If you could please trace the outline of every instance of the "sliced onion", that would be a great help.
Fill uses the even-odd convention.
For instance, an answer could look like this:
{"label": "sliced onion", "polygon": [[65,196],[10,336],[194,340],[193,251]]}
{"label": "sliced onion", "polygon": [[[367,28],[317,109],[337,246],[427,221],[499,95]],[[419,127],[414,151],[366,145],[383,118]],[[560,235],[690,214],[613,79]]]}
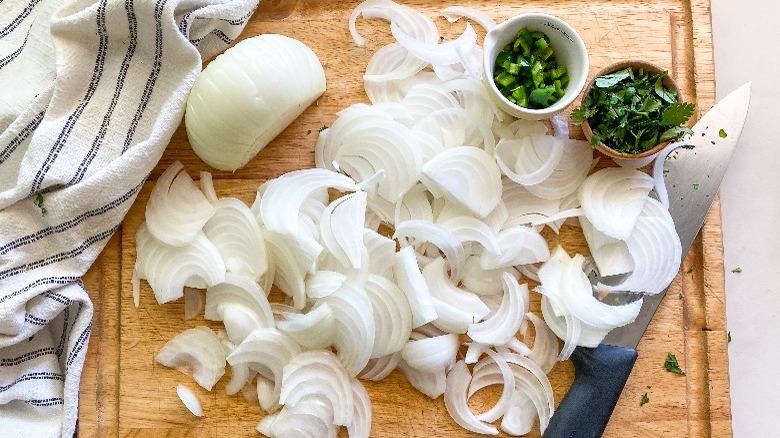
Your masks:
{"label": "sliced onion", "polygon": [[451,23],[456,22],[458,18],[463,17],[474,21],[488,31],[495,27],[496,25],[495,21],[487,14],[481,11],[472,8],[459,6],[454,6],[443,9],[440,13]]}
{"label": "sliced onion", "polygon": [[328,188],[333,188],[343,191],[357,191],[358,189],[353,180],[346,176],[324,169],[314,168],[295,171],[287,173],[271,181],[262,196],[259,207],[263,224],[268,230],[278,233],[298,237],[299,229],[299,213],[306,199],[317,192],[322,192]]}
{"label": "sliced onion", "polygon": [[505,433],[515,436],[525,435],[531,432],[535,420],[537,416],[537,412],[535,409],[535,405],[526,391],[522,390],[517,390],[512,405],[503,416],[500,427]]}
{"label": "sliced onion", "polygon": [[285,318],[277,323],[278,329],[284,332],[306,349],[320,349],[325,348],[331,345],[336,321],[329,304],[322,302],[305,314],[287,313],[283,314]]}
{"label": "sliced onion", "polygon": [[171,246],[155,239],[144,222],[138,229],[136,235],[136,250],[137,256],[135,267],[139,278],[147,280],[155,293],[155,297],[160,304],[175,300],[183,296],[185,286],[202,288],[222,282],[225,276],[226,270],[224,263],[216,247],[207,239],[203,233],[199,233],[189,245],[181,247]]}
{"label": "sliced onion", "polygon": [[531,193],[523,186],[506,178],[502,180],[503,187],[502,196],[502,200],[506,207],[508,216],[503,226],[507,228],[518,225],[526,225],[538,220],[546,218],[558,212],[561,206],[561,202],[559,198],[549,199],[541,198]]}
{"label": "sliced onion", "polygon": [[349,20],[349,26],[350,32],[357,46],[361,47],[365,44],[365,40],[357,31],[355,22],[358,16],[362,14],[366,19],[377,18],[382,18],[396,24],[407,33],[411,35],[415,38],[430,42],[438,40],[438,29],[431,19],[424,14],[414,9],[407,6],[401,5],[389,0],[368,0],[363,2],[353,10]]}
{"label": "sliced onion", "polygon": [[284,367],[280,398],[280,402],[285,405],[294,407],[300,402],[308,397],[316,397],[326,402],[333,411],[333,423],[340,426],[347,426],[351,424],[353,418],[354,400],[350,379],[338,358],[328,351],[310,351],[298,354]]}
{"label": "sliced onion", "polygon": [[534,263],[547,260],[550,256],[548,246],[545,239],[533,228],[520,225],[502,230],[498,235],[498,242],[501,249],[499,258],[488,252],[482,254],[481,263],[482,269],[496,269],[528,264]]}
{"label": "sliced onion", "polygon": [[[237,364],[231,366],[231,378],[225,388],[226,395],[234,395],[248,386],[246,385],[252,386],[251,383],[257,373],[251,370],[247,364]],[[255,396],[256,394],[256,388],[255,390]]]}
{"label": "sliced onion", "polygon": [[513,181],[519,184],[526,185],[538,184],[550,177],[561,159],[565,148],[565,142],[548,135],[525,136],[521,139],[502,139],[497,143],[495,153],[496,161],[504,174]]}
{"label": "sliced onion", "polygon": [[342,273],[324,269],[322,266],[320,269],[306,278],[305,285],[306,295],[311,298],[317,299],[326,297],[339,289],[346,280],[346,276]]}
{"label": "sliced onion", "polygon": [[370,397],[363,385],[357,379],[353,378],[350,381],[353,393],[354,407],[352,420],[347,427],[348,433],[350,438],[368,438],[370,434],[372,419],[372,413]]}
{"label": "sliced onion", "polygon": [[192,414],[198,417],[203,417],[204,415],[203,409],[199,400],[196,395],[191,389],[186,386],[179,384],[177,387],[177,393],[179,397],[182,402]]}
{"label": "sliced onion", "polygon": [[[484,359],[474,367],[474,374],[471,382],[469,386],[467,397],[470,398],[475,392],[484,387],[493,384],[501,384],[503,389],[499,399],[492,408],[485,412],[476,416],[477,419],[489,423],[494,422],[510,409],[515,398],[515,381],[513,372],[509,365],[502,356],[490,349],[486,350],[488,357]],[[478,382],[477,370],[480,368],[481,363],[492,363],[496,366],[500,380],[495,381]]]}
{"label": "sliced onion", "polygon": [[422,164],[422,157],[418,140],[410,129],[399,123],[391,120],[374,120],[353,128],[344,139],[338,150],[335,159],[338,167],[359,182],[371,177],[380,170],[384,170],[385,176],[378,184],[377,194],[394,203],[418,181]]}
{"label": "sliced onion", "polygon": [[418,220],[413,220],[397,224],[393,238],[401,240],[405,238],[412,237],[421,242],[429,242],[438,247],[445,256],[450,268],[450,276],[454,283],[459,282],[461,277],[466,254],[462,244],[455,234],[448,229],[440,225]]}
{"label": "sliced onion", "polygon": [[401,352],[400,351],[374,359],[369,360],[367,366],[361,371],[360,378],[367,380],[378,381],[382,380],[389,375],[392,371],[396,369],[401,358]]}
{"label": "sliced onion", "polygon": [[211,329],[203,326],[183,331],[165,344],[155,357],[157,362],[167,367],[174,368],[186,373],[192,372],[193,377],[197,383],[205,389],[210,391],[216,383],[225,373],[225,352],[220,341]]}
{"label": "sliced onion", "polygon": [[514,277],[508,273],[503,273],[502,278],[505,290],[500,308],[489,318],[481,322],[469,325],[468,335],[476,342],[488,345],[503,345],[508,343],[516,334],[520,327],[529,304],[528,299],[528,288],[526,284],[520,285]]}
{"label": "sliced onion", "polygon": [[436,65],[446,65],[458,63],[460,59],[456,50],[469,51],[476,43],[477,35],[468,22],[465,31],[457,39],[439,44],[419,40],[408,34],[399,26],[395,23],[391,23],[391,32],[398,42],[414,55],[419,58]]}
{"label": "sliced onion", "polygon": [[184,297],[185,301],[184,310],[184,320],[187,321],[194,319],[202,313],[205,307],[205,299],[201,290],[189,288],[184,288]]}
{"label": "sliced onion", "polygon": [[500,170],[495,161],[484,151],[475,147],[463,146],[447,149],[425,164],[422,169],[422,181],[434,194],[438,192],[460,203],[482,219],[486,216],[498,205],[501,194],[501,183]]}
{"label": "sliced onion", "polygon": [[510,273],[514,277],[519,278],[519,274],[513,268],[509,268],[490,270],[482,269],[479,256],[473,255],[466,259],[464,274],[462,280],[462,284],[466,289],[479,295],[497,295],[502,293],[503,289],[502,274],[506,272]]}
{"label": "sliced onion", "polygon": [[207,200],[213,204],[218,200],[218,197],[215,190],[213,182],[213,178],[211,173],[207,171],[201,171],[199,185],[200,183],[200,188]]}
{"label": "sliced onion", "polygon": [[593,154],[593,150],[587,141],[565,140],[565,149],[561,159],[552,174],[541,183],[526,186],[528,191],[539,197],[550,199],[558,199],[575,192],[587,175],[591,168]]}
{"label": "sliced onion", "polygon": [[275,414],[267,416],[258,424],[257,429],[262,434],[271,438],[296,437],[309,437],[336,438],[339,429],[333,422],[333,409],[327,402],[316,397],[307,397],[294,406],[287,405]]}
{"label": "sliced onion", "polygon": [[382,276],[370,275],[365,285],[365,291],[371,303],[372,312],[375,322],[375,331],[374,342],[371,354],[372,360],[401,350],[412,332],[412,315],[409,303],[404,293],[390,280]]}
{"label": "sliced onion", "polygon": [[426,373],[435,373],[450,368],[455,361],[459,346],[460,345],[458,336],[453,334],[446,334],[441,336],[420,338],[419,340],[411,340],[406,343],[401,351],[402,357],[405,363],[416,370]]}
{"label": "sliced onion", "polygon": [[616,286],[598,285],[603,289],[611,291],[618,290],[622,291],[643,292],[651,295],[659,293],[669,285],[678,272],[682,256],[681,242],[677,233],[671,216],[661,203],[652,198],[647,198],[640,216],[632,233],[626,241],[626,246],[634,261],[634,269],[630,276]]}
{"label": "sliced onion", "polygon": [[449,333],[466,333],[470,324],[478,322],[491,311],[480,299],[477,295],[457,287],[446,275],[446,267],[443,258],[437,258],[424,268],[423,275],[430,291],[438,317],[433,323],[437,327]]}
{"label": "sliced onion", "polygon": [[287,295],[293,298],[293,304],[298,309],[302,309],[305,305],[305,287],[304,278],[307,271],[314,265],[317,255],[306,250],[302,242],[293,237],[270,231],[264,231],[268,251],[274,261],[275,269],[274,284]]}
{"label": "sliced onion", "polygon": [[448,375],[446,380],[445,403],[446,410],[455,421],[462,427],[472,432],[490,435],[497,435],[498,431],[495,427],[478,419],[470,410],[467,404],[467,393],[472,377],[464,361],[458,361]]}
{"label": "sliced onion", "polygon": [[151,193],[146,209],[146,223],[152,235],[163,243],[174,246],[184,246],[193,241],[214,212],[214,208],[183,168],[182,164],[177,161],[170,166],[158,179]]}
{"label": "sliced onion", "polygon": [[228,334],[228,338],[236,345],[240,344],[253,330],[263,327],[274,327],[274,320],[270,306],[264,292],[260,288],[258,284],[243,277],[231,274],[227,274],[224,282],[208,288],[206,294],[205,320],[223,321]]}
{"label": "sliced onion", "polygon": [[333,339],[333,344],[345,369],[350,376],[356,376],[366,365],[371,356],[375,338],[375,324],[370,301],[365,292],[352,287],[343,287],[327,297],[323,298],[321,302],[327,303],[331,308],[336,321]]}
{"label": "sliced onion", "polygon": [[607,235],[617,239],[625,240],[632,232],[649,192],[653,187],[654,181],[649,175],[636,170],[620,168],[605,168],[591,175],[585,179],[579,189],[579,199],[586,217],[596,229]]}
{"label": "sliced onion", "polygon": [[544,320],[532,313],[528,312],[526,316],[534,325],[535,334],[533,347],[531,353],[527,355],[530,360],[537,364],[544,373],[548,374],[554,366],[558,355],[558,341],[556,335],[548,326]]}
{"label": "sliced onion", "polygon": [[447,378],[446,373],[443,369],[435,373],[425,373],[411,367],[402,360],[398,364],[398,368],[403,372],[407,379],[413,387],[425,395],[434,400],[444,394],[447,386]]}
{"label": "sliced onion", "polygon": [[[261,328],[254,331],[239,345],[233,351],[226,359],[233,366],[243,364],[248,364],[250,369],[258,372],[258,394],[260,398],[262,408],[267,411],[273,411],[279,403],[282,384],[282,373],[285,366],[301,352],[300,346],[290,337],[275,328]],[[266,391],[260,391],[261,376],[272,385],[270,394]]]}
{"label": "sliced onion", "polygon": [[366,192],[360,191],[342,197],[332,202],[325,210],[320,222],[320,235],[325,246],[343,266],[359,269],[361,263],[362,253],[365,249],[363,239],[366,205]]}
{"label": "sliced onion", "polygon": [[211,218],[203,228],[204,234],[216,247],[224,260],[227,270],[233,273],[246,276],[251,279],[258,280],[268,269],[268,258],[262,232],[251,210],[242,202],[235,198],[222,198],[213,203],[216,210]]}
{"label": "sliced onion", "polygon": [[591,222],[585,217],[581,217],[580,222],[582,230],[588,244],[589,249],[601,276],[606,277],[629,273],[634,270],[634,261],[625,242],[606,235],[595,228]]}
{"label": "sliced onion", "polygon": [[409,302],[412,314],[412,327],[416,328],[435,320],[437,316],[436,310],[426,281],[419,268],[415,253],[412,247],[408,246],[400,250],[395,257],[395,262],[393,266],[394,277],[396,283],[406,296]]}
{"label": "sliced onion", "polygon": [[479,244],[488,252],[497,256],[501,254],[501,249],[498,238],[491,228],[486,223],[479,219],[468,216],[457,216],[441,222],[441,225],[451,230],[454,234],[461,242],[461,244],[466,244],[470,242],[475,242]]}

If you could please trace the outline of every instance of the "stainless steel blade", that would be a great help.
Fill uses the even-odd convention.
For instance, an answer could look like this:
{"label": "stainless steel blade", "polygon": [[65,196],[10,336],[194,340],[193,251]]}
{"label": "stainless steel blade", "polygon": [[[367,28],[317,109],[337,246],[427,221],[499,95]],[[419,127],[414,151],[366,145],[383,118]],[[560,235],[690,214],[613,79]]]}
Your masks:
{"label": "stainless steel blade", "polygon": [[[680,149],[666,160],[665,167],[668,171],[665,178],[670,203],[669,210],[680,238],[684,255],[686,254],[700,229],[715,197],[745,122],[750,99],[750,82],[734,91],[720,101],[701,118],[692,129],[694,133],[690,140],[695,146],[692,150]],[[616,329],[610,332],[603,342],[610,345],[636,348],[668,288],[659,294],[645,297],[639,316],[633,323]],[[724,139],[719,134],[721,130],[727,135]]]}

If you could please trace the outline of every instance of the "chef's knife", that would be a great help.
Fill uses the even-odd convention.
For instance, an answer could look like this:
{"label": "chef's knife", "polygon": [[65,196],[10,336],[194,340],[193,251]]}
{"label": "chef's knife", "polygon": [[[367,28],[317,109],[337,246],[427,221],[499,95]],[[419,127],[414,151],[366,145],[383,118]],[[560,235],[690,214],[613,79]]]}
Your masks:
{"label": "chef's knife", "polygon": [[[684,255],[688,251],[710,208],[742,130],[748,109],[750,97],[750,82],[726,96],[703,116],[692,129],[694,133],[687,142],[694,144],[694,149],[681,151],[674,160],[667,160],[666,165],[668,172],[665,178],[670,200],[669,210],[680,238]],[[597,348],[577,347],[571,357],[575,368],[575,381],[555,412],[543,436],[547,438],[592,438],[601,437],[637,358],[636,348],[651,319],[665,294],[666,290],[659,294],[645,297],[640,313],[633,323],[613,330]]]}

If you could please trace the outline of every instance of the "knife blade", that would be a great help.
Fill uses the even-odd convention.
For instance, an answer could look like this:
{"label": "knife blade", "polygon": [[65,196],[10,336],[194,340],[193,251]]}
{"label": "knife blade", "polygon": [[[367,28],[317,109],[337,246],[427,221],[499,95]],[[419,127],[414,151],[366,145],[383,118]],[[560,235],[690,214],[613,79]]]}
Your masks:
{"label": "knife blade", "polygon": [[[674,159],[666,161],[667,174],[665,179],[669,197],[669,210],[680,238],[683,254],[687,253],[700,229],[716,195],[745,122],[749,105],[751,84],[747,83],[725,97],[706,113],[692,128],[694,134],[686,142],[695,145],[692,149],[679,152]],[[547,438],[583,438],[601,437],[637,358],[636,348],[668,288],[659,294],[645,297],[640,313],[634,322],[611,331],[597,348],[577,347],[571,357],[575,367],[575,381],[553,416],[543,436]]]}

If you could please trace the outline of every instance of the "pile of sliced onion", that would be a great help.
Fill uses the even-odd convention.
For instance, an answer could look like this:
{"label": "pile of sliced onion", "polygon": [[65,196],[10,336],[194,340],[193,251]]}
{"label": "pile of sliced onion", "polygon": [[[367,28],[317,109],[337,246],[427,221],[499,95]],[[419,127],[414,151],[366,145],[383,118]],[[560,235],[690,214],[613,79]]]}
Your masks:
{"label": "pile of sliced onion", "polygon": [[[389,0],[366,0],[355,9],[348,25],[357,44],[366,42],[358,32],[357,17],[386,19],[397,42],[379,49],[366,67],[365,84],[371,104],[359,103],[340,111],[336,120],[319,134],[315,151],[316,168],[293,171],[261,184],[251,208],[235,198],[218,198],[210,174],[202,172],[199,189],[177,162],[160,177],[146,208],[146,221],[136,233],[137,257],[133,281],[134,297],[138,306],[141,279],[147,280],[160,304],[186,296],[186,317],[223,321],[219,336],[205,327],[188,330],[170,341],[156,357],[161,364],[191,372],[200,385],[209,390],[231,365],[232,377],[225,391],[230,395],[241,392],[267,413],[256,429],[267,436],[336,436],[343,426],[351,437],[368,437],[371,425],[371,401],[359,379],[379,381],[398,369],[413,387],[434,400],[444,395],[445,410],[464,428],[475,433],[523,435],[537,422],[544,431],[553,413],[553,394],[546,374],[578,346],[597,346],[610,330],[633,322],[643,300],[615,305],[600,300],[594,290],[658,293],[675,277],[681,256],[680,242],[666,207],[649,196],[654,180],[635,169],[607,168],[590,174],[595,162],[588,143],[569,139],[566,119],[553,120],[554,136],[542,122],[514,120],[495,106],[482,82],[476,33],[469,23],[458,38],[442,42],[430,17]],[[593,286],[586,273],[589,260],[556,247],[552,252],[541,228],[547,226],[556,234],[567,220],[581,226],[595,264],[605,281]],[[469,397],[493,384],[502,386],[500,398],[486,412],[474,413],[468,405]],[[462,16],[488,29],[495,24],[488,16],[468,8],[449,8],[441,12],[452,22]],[[542,295],[542,317],[529,312],[529,279],[540,284],[534,290]],[[268,302],[272,286],[284,293],[282,302]],[[194,406],[193,396],[182,395],[187,406]]]}

